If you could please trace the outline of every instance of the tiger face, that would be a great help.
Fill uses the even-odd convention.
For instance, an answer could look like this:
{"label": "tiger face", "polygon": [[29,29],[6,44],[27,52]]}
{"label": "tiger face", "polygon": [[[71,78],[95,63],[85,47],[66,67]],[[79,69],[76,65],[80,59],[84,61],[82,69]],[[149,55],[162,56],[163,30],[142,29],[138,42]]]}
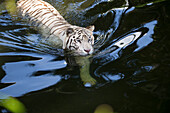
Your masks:
{"label": "tiger face", "polygon": [[65,34],[66,32],[66,36],[65,41],[63,47],[64,49],[71,50],[74,54],[75,55],[89,55],[93,53],[94,38],[93,34],[94,26],[90,26],[86,28],[76,26],[72,26],[68,28],[67,27]]}

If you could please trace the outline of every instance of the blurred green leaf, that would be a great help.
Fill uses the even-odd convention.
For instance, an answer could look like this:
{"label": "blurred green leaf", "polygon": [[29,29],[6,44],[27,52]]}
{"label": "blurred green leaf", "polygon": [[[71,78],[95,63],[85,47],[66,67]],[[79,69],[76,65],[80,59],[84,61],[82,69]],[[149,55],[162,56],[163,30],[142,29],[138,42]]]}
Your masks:
{"label": "blurred green leaf", "polygon": [[5,0],[5,4],[6,8],[7,9],[11,16],[17,15],[17,10],[15,0]]}
{"label": "blurred green leaf", "polygon": [[96,107],[98,108],[96,108],[94,113],[114,113],[113,109],[110,105],[106,104],[102,104],[98,106]]}
{"label": "blurred green leaf", "polygon": [[26,110],[23,104],[15,98],[9,96],[0,92],[0,106],[1,106],[14,113],[25,113],[26,111]]}

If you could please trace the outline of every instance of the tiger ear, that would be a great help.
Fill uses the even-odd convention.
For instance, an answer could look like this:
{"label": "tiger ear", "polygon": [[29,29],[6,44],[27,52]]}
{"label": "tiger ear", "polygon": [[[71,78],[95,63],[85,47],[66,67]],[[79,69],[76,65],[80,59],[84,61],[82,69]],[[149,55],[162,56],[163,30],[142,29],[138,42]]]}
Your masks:
{"label": "tiger ear", "polygon": [[67,36],[71,33],[74,32],[73,28],[68,28],[66,32]]}
{"label": "tiger ear", "polygon": [[94,27],[96,26],[92,25],[85,28],[90,29],[88,30],[92,31],[96,28]]}

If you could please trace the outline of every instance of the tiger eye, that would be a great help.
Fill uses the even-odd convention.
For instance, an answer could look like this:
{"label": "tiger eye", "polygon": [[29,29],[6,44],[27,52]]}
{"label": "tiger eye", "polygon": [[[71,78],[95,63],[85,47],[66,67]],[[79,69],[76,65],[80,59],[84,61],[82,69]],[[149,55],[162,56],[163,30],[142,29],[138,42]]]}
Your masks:
{"label": "tiger eye", "polygon": [[76,41],[80,42],[78,43],[81,43],[81,40],[80,39]]}
{"label": "tiger eye", "polygon": [[71,33],[75,32],[74,31],[73,28],[68,28],[67,31],[67,36]]}

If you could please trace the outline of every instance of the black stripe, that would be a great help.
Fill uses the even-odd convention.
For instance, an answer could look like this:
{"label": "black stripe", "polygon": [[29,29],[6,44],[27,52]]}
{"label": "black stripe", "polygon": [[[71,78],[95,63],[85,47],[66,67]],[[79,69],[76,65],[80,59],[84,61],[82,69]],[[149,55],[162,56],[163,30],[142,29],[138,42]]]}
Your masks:
{"label": "black stripe", "polygon": [[38,8],[36,10],[35,8],[33,12],[31,12],[32,14],[30,15],[35,16],[38,14],[32,15],[35,13],[41,14],[42,12],[42,10]]}
{"label": "black stripe", "polygon": [[33,6],[34,7],[43,6],[45,5],[38,3],[40,4],[35,3]]}
{"label": "black stripe", "polygon": [[[69,48],[69,50],[72,46],[71,47],[72,39],[70,39]],[[66,44],[66,46],[67,46],[67,45]]]}
{"label": "black stripe", "polygon": [[27,0],[22,4],[20,5],[24,7],[24,4],[28,5],[26,4],[28,1],[28,4],[32,2],[32,1]]}
{"label": "black stripe", "polygon": [[70,38],[71,37],[68,37],[68,40],[66,42],[66,48],[69,42]]}
{"label": "black stripe", "polygon": [[50,21],[50,18],[55,17],[52,15],[48,17]]}
{"label": "black stripe", "polygon": [[50,14],[52,12],[47,11],[46,12],[42,14],[42,17],[47,14]]}
{"label": "black stripe", "polygon": [[27,4],[21,5],[22,8],[25,9],[30,6],[32,6],[32,4],[31,3],[33,2],[30,2]]}
{"label": "black stripe", "polygon": [[90,35],[84,30],[83,29],[84,33],[88,36],[89,39]]}
{"label": "black stripe", "polygon": [[[25,13],[29,11],[29,10],[33,7],[29,6],[25,8]],[[28,8],[28,9],[27,10],[27,8]]]}
{"label": "black stripe", "polygon": [[30,15],[32,15],[37,11],[35,10],[31,12],[30,11]]}
{"label": "black stripe", "polygon": [[62,36],[64,36],[66,32],[63,32]]}
{"label": "black stripe", "polygon": [[30,4],[26,4],[32,7],[33,9],[36,4],[34,3],[31,4],[31,1]]}
{"label": "black stripe", "polygon": [[[62,28],[66,28],[66,26],[62,27],[60,27],[56,29],[52,32],[52,34],[56,32],[57,30],[61,30]],[[50,31],[51,31],[51,30],[50,29]]]}
{"label": "black stripe", "polygon": [[[44,20],[45,18],[46,20],[46,17],[42,19],[41,22],[45,21]],[[44,23],[43,25],[45,25]]]}
{"label": "black stripe", "polygon": [[[48,17],[49,16],[45,16],[43,15],[50,14],[49,12],[44,13],[46,14],[41,15],[42,19],[39,21],[43,22],[44,19],[48,19],[44,24],[49,20],[50,20],[50,17],[54,17],[52,15]],[[43,18],[43,16],[44,16],[44,17]]]}
{"label": "black stripe", "polygon": [[36,14],[32,17],[38,19],[39,16],[40,18],[42,10],[41,12],[36,12]]}
{"label": "black stripe", "polygon": [[57,21],[55,20],[54,20],[47,26],[51,26],[49,25],[54,24],[52,23]]}
{"label": "black stripe", "polygon": [[52,29],[50,29],[51,31],[54,27],[58,27],[66,24],[67,23],[55,23],[55,25],[50,28]]}
{"label": "black stripe", "polygon": [[48,20],[43,24],[46,25],[46,23],[50,21],[50,19]]}
{"label": "black stripe", "polygon": [[41,13],[42,11],[42,9],[40,8],[36,8],[38,9],[35,9],[37,13]]}

